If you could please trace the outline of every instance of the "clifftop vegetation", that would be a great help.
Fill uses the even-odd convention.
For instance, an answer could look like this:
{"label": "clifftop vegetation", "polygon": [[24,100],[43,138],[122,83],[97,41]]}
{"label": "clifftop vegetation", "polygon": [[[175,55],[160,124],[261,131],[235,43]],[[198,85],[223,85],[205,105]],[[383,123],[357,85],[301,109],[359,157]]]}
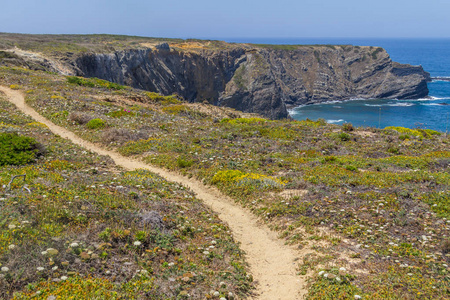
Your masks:
{"label": "clifftop vegetation", "polygon": [[63,35],[48,35],[0,33],[0,49],[10,49],[16,47],[26,51],[46,53],[46,54],[65,53],[83,53],[87,52],[104,53],[109,53],[129,49],[136,49],[144,47],[154,47],[159,44],[163,43],[167,43],[172,47],[181,51],[186,50],[194,51],[201,50],[216,50],[231,49],[235,47],[244,47],[250,50],[256,48],[265,48],[283,50],[294,50],[303,47],[315,48],[322,47],[327,47],[331,49],[336,49],[340,47],[346,48],[346,45],[339,46],[333,45],[281,45],[263,44],[241,43],[228,43],[216,40],[188,39],[161,38],[104,34],[76,35],[67,34]]}
{"label": "clifftop vegetation", "polygon": [[[14,85],[26,94],[27,102],[47,118],[89,140],[152,164],[195,177],[217,187],[269,225],[288,243],[315,250],[298,261],[298,272],[311,278],[307,299],[354,299],[355,295],[368,299],[445,299],[449,297],[450,229],[450,165],[449,136],[431,130],[395,128],[354,128],[350,123],[343,126],[327,124],[323,120],[289,121],[274,121],[212,105],[182,102],[175,96],[159,96],[131,88],[111,88],[106,84],[90,86],[62,76],[16,68],[0,68],[0,85]],[[233,286],[233,293],[248,292],[248,284],[238,250],[224,230],[218,231],[219,221],[205,221],[200,225],[197,218],[209,212],[194,200],[196,209],[183,210],[178,201],[192,195],[151,175],[137,172],[119,174],[107,160],[86,154],[74,156],[73,151],[80,153],[80,149],[67,150],[60,142],[43,161],[14,171],[31,174],[37,203],[31,204],[32,196],[19,192],[21,186],[17,183],[14,194],[4,196],[2,213],[7,217],[0,229],[5,237],[0,262],[5,266],[11,262],[9,258],[26,249],[36,249],[36,262],[43,266],[51,262],[48,257],[43,258],[38,254],[49,246],[65,252],[61,262],[56,262],[62,275],[66,269],[61,264],[77,257],[74,247],[67,247],[66,242],[83,241],[82,252],[97,243],[110,243],[106,256],[94,260],[98,264],[79,265],[97,268],[117,255],[132,259],[144,249],[131,244],[143,235],[137,223],[129,230],[122,224],[123,216],[141,210],[152,210],[159,203],[161,217],[167,216],[171,238],[153,233],[141,237],[148,250],[158,246],[164,252],[145,252],[158,258],[148,261],[139,259],[134,269],[154,270],[143,279],[154,296],[161,292],[162,278],[175,278],[179,288],[173,295],[179,297],[186,286],[169,263],[173,262],[192,273],[204,275],[192,290],[205,296],[208,284],[216,284],[209,261],[190,246],[201,238],[206,245],[211,235],[229,248],[218,254],[231,260],[213,255],[212,260],[221,259],[218,269],[225,270],[234,256],[233,268],[227,286]],[[33,270],[24,278],[13,272],[0,279],[9,284],[9,291],[20,290],[22,298],[38,291],[60,290],[68,283],[47,281],[37,284],[38,278],[54,278],[54,270],[48,269],[43,277]],[[35,214],[48,214],[47,220],[37,215],[29,229],[30,242],[22,245],[9,225],[19,226],[20,211],[30,205],[42,207]],[[93,278],[74,276],[69,282],[73,285],[94,284],[105,293],[111,283],[103,273],[94,273]],[[154,191],[148,195],[135,186],[148,179],[150,187],[166,190],[161,194]],[[64,216],[48,207],[48,197],[66,208]],[[94,196],[103,184],[111,202],[106,203]],[[26,130],[38,131],[46,139],[45,129],[35,125],[26,125]],[[105,126],[90,128],[86,125],[93,119],[100,119]],[[179,210],[194,212],[188,216],[191,225],[187,226]],[[10,170],[3,167],[2,183],[9,180]],[[207,234],[202,236],[185,228],[202,228]],[[45,239],[35,237],[38,229],[46,228]],[[88,225],[94,227],[86,238],[81,238]],[[142,295],[143,291],[133,287],[129,294]],[[29,124],[21,117],[12,126]],[[63,169],[74,179],[65,183]],[[126,185],[126,193],[116,191],[119,184]],[[129,291],[126,285],[116,286],[118,292]],[[12,121],[11,107],[2,110]],[[90,250],[89,263],[93,254],[102,255],[101,251]],[[118,214],[105,214],[113,205]],[[94,163],[100,169],[94,172],[88,165]],[[116,282],[130,275],[119,273]],[[8,249],[8,244],[17,243],[17,249]],[[87,269],[75,269],[81,274],[88,274]],[[202,271],[191,271],[192,263]],[[61,200],[71,198],[71,205]],[[53,226],[49,220],[60,220]],[[84,175],[97,172],[94,177]],[[92,213],[92,220],[85,217]],[[34,212],[26,209],[26,215]]]}
{"label": "clifftop vegetation", "polygon": [[[251,276],[246,273],[247,267],[238,244],[232,237],[228,227],[191,192],[179,184],[171,183],[148,171],[126,171],[114,165],[111,159],[93,154],[51,133],[45,125],[35,122],[18,111],[0,94],[0,299],[98,299],[201,299],[219,296],[234,300],[248,294],[252,287]],[[83,87],[74,82],[68,84],[65,77],[19,69],[0,68],[0,84],[23,90],[28,96],[37,91],[52,91],[56,85],[63,84],[69,93]],[[89,122],[97,119],[75,114],[78,110],[71,112],[61,111],[53,116],[84,126],[89,133],[112,129],[108,120],[107,126],[89,126]],[[50,99],[64,106],[65,96],[51,93]],[[125,92],[102,84],[91,89]],[[128,115],[113,114],[110,119],[122,119]],[[21,86],[8,83],[10,75]],[[111,137],[124,137],[119,134]]]}

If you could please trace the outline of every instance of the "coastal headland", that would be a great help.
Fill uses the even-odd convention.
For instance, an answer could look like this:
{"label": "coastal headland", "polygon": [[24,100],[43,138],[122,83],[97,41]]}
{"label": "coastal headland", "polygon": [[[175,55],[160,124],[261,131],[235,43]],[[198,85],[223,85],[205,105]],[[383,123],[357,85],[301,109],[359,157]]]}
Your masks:
{"label": "coastal headland", "polygon": [[21,65],[33,69],[41,69],[67,75],[94,77],[165,95],[177,94],[190,102],[205,102],[219,106],[225,106],[251,113],[256,113],[272,119],[288,118],[287,108],[305,104],[310,104],[334,100],[367,99],[416,99],[428,96],[427,82],[431,81],[431,76],[420,67],[393,62],[383,48],[377,47],[342,45],[273,45],[228,43],[219,41],[168,39],[102,35],[34,35],[0,34],[0,65]]}

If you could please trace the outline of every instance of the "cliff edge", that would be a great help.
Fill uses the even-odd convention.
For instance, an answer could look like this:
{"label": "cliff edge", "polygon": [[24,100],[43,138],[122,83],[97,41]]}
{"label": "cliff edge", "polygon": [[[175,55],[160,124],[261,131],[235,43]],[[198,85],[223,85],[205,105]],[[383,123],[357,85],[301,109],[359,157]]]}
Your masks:
{"label": "cliff edge", "polygon": [[[143,42],[138,40],[120,49],[114,47],[98,48],[94,50],[49,52],[45,55],[47,68],[62,73],[88,77],[95,77],[167,95],[176,93],[191,102],[208,102],[215,105],[231,107],[246,112],[257,113],[272,119],[288,118],[287,107],[316,103],[333,100],[366,99],[416,99],[428,96],[427,82],[431,80],[429,73],[425,72],[421,66],[412,66],[393,62],[384,49],[377,47],[318,45],[269,45],[231,44],[217,41],[171,40],[164,42],[157,40]],[[15,58],[16,63],[25,57]],[[15,55],[22,53],[16,49]]]}

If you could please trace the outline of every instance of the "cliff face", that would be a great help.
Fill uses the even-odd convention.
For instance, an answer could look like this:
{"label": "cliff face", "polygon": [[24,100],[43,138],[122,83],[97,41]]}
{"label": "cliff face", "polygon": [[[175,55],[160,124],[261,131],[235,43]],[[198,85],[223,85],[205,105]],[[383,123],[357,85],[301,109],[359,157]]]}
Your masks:
{"label": "cliff face", "polygon": [[77,56],[73,63],[77,76],[96,77],[146,90],[167,94],[177,93],[192,102],[207,101],[212,104],[231,107],[247,112],[255,112],[273,119],[288,117],[286,107],[333,100],[343,100],[356,98],[373,99],[379,98],[398,99],[411,99],[424,97],[428,95],[427,83],[430,79],[429,74],[419,67],[394,63],[382,48],[345,46],[303,46],[287,50],[245,46],[237,46],[232,49],[191,51],[171,48],[166,44],[156,48],[122,51],[109,54],[85,54]]}
{"label": "cliff face", "polygon": [[215,105],[232,107],[242,111],[258,113],[272,119],[287,118],[287,107],[333,100],[344,100],[356,98],[372,99],[381,98],[413,99],[428,96],[427,81],[431,80],[429,74],[419,67],[395,63],[382,48],[350,46],[272,46],[241,44],[230,44],[214,41],[192,41],[178,42],[172,41],[170,45],[166,43],[158,44],[139,43],[128,50],[117,51],[105,49],[101,51],[92,50],[75,52],[61,51],[56,55],[39,53],[13,48],[0,52],[0,65],[17,66],[88,77],[96,77],[146,90],[167,94],[177,93],[187,100],[193,102],[207,101]]}

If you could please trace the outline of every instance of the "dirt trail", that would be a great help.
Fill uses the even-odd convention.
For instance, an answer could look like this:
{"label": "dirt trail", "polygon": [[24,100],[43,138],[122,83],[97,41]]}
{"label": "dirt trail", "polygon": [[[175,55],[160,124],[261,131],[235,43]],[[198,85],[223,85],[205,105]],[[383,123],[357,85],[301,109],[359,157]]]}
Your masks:
{"label": "dirt trail", "polygon": [[9,101],[15,105],[24,113],[30,116],[37,121],[46,125],[54,133],[100,155],[110,156],[116,164],[129,170],[140,169],[146,169],[159,175],[170,181],[179,183],[189,188],[214,211],[218,214],[221,219],[228,224],[233,233],[235,239],[241,243],[241,249],[247,253],[246,258],[250,266],[250,271],[257,284],[256,295],[250,299],[267,300],[273,300],[278,299],[282,300],[301,299],[305,292],[305,282],[301,277],[296,275],[296,266],[295,259],[300,257],[300,252],[284,244],[283,240],[278,239],[276,233],[270,230],[264,225],[258,224],[257,218],[248,211],[234,203],[232,199],[224,195],[216,188],[206,186],[197,180],[190,178],[128,158],[122,156],[116,152],[106,150],[82,139],[70,131],[53,123],[39,114],[32,108],[25,103],[24,96],[19,92],[0,86],[0,91],[5,93]]}

